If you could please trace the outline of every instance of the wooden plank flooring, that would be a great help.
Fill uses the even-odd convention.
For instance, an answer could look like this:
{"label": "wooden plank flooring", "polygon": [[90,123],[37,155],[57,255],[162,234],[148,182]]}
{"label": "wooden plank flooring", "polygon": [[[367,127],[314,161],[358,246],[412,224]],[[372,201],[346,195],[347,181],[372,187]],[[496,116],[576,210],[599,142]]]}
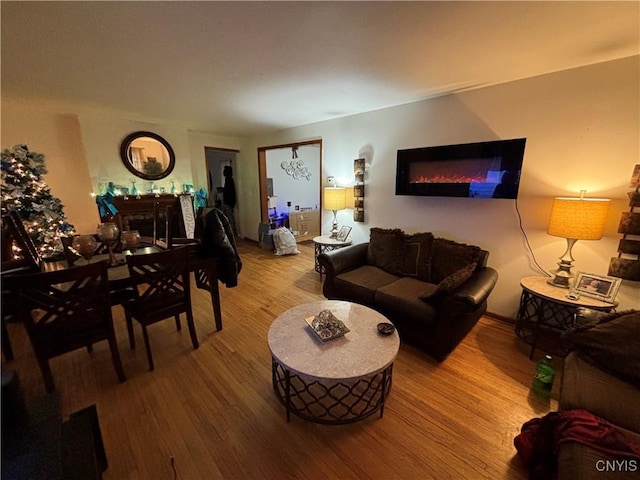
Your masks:
{"label": "wooden plank flooring", "polygon": [[[136,325],[137,350],[130,351],[121,307],[113,308],[119,346],[128,380],[122,384],[117,383],[106,342],[96,345],[91,355],[83,349],[52,360],[51,365],[65,415],[96,403],[110,466],[103,478],[109,479],[447,479],[523,479],[527,477],[514,453],[513,439],[524,422],[557,408],[558,377],[551,401],[543,401],[530,394],[529,386],[535,363],[528,359],[528,348],[517,339],[511,325],[484,317],[446,361],[440,364],[412,346],[402,344],[394,369],[393,386],[382,418],[376,416],[352,425],[328,426],[309,423],[294,416],[286,423],[284,409],[272,391],[270,356],[266,340],[269,323],[279,314],[298,303],[322,299],[320,277],[313,269],[313,246],[300,245],[301,255],[277,257],[250,242],[239,243],[244,265],[236,288],[221,288],[224,329],[216,333],[208,293],[194,288],[194,313],[201,347],[193,351],[186,328],[176,333],[174,321],[166,321],[149,328],[156,369],[149,373],[140,328]],[[17,370],[27,399],[44,394],[44,385],[22,325],[8,325],[17,358],[9,365]]]}

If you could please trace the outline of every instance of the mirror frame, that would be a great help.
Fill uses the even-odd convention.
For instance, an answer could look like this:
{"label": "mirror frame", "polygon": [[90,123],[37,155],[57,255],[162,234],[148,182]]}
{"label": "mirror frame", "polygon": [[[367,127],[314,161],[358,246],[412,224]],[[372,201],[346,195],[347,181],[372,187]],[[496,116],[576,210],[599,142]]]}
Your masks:
{"label": "mirror frame", "polygon": [[[120,156],[124,165],[133,175],[146,180],[157,180],[165,178],[171,174],[175,166],[175,154],[169,143],[162,137],[154,133],[146,131],[137,131],[127,136],[122,142],[120,148]],[[131,162],[128,154],[131,145],[137,138],[149,137],[161,143],[166,149],[169,155],[169,165],[162,173],[154,175],[147,174],[136,169]]]}

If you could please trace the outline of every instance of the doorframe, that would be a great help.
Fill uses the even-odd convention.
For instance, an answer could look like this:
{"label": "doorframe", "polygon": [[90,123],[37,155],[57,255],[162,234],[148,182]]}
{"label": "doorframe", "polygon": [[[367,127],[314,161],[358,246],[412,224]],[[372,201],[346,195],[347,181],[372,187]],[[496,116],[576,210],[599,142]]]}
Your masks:
{"label": "doorframe", "polygon": [[[268,150],[272,150],[296,147],[308,145],[319,145],[319,166],[318,179],[320,192],[318,202],[320,213],[322,210],[322,183],[323,161],[323,143],[322,139],[315,139],[306,141],[261,147],[257,148],[258,160],[259,188],[260,206],[260,214],[261,222],[265,223],[269,222],[267,191],[266,158],[266,154]],[[322,217],[320,221],[322,224]]]}

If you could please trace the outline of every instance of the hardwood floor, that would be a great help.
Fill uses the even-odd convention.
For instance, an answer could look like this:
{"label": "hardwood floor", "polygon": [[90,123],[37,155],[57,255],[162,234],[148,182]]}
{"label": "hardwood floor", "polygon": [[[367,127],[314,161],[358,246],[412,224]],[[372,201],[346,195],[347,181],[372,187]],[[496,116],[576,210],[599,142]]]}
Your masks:
{"label": "hardwood floor", "polygon": [[[172,320],[149,327],[156,370],[149,373],[140,330],[136,324],[137,350],[129,350],[122,308],[114,307],[120,351],[128,380],[118,384],[106,341],[94,346],[93,354],[83,349],[52,360],[51,365],[65,415],[96,403],[109,463],[105,479],[295,479],[481,479],[523,479],[527,477],[514,453],[513,440],[523,423],[557,408],[558,377],[551,402],[530,395],[529,386],[535,362],[528,359],[528,348],[517,339],[511,325],[484,317],[446,361],[440,364],[412,346],[402,344],[394,368],[393,386],[382,418],[375,416],[352,425],[328,426],[309,423],[294,416],[286,423],[284,409],[272,391],[270,356],[266,340],[272,318],[298,303],[322,299],[320,277],[313,269],[313,246],[300,245],[301,255],[277,257],[250,242],[239,243],[243,265],[238,288],[221,288],[224,329],[216,333],[208,293],[194,288],[194,314],[201,347],[193,351],[186,327],[178,333]],[[9,324],[9,332],[17,358],[10,365],[17,370],[27,398],[44,394],[43,382],[22,325]]]}

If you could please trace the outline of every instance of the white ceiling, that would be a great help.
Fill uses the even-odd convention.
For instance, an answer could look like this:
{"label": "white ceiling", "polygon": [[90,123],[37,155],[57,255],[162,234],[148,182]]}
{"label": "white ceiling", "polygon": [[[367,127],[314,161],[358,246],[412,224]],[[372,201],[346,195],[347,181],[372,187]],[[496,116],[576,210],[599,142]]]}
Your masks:
{"label": "white ceiling", "polygon": [[639,54],[640,2],[180,2],[1,2],[2,95],[8,97],[32,97],[113,111],[124,118],[175,125],[194,130],[239,135],[296,126],[425,99],[429,97],[485,86]]}

